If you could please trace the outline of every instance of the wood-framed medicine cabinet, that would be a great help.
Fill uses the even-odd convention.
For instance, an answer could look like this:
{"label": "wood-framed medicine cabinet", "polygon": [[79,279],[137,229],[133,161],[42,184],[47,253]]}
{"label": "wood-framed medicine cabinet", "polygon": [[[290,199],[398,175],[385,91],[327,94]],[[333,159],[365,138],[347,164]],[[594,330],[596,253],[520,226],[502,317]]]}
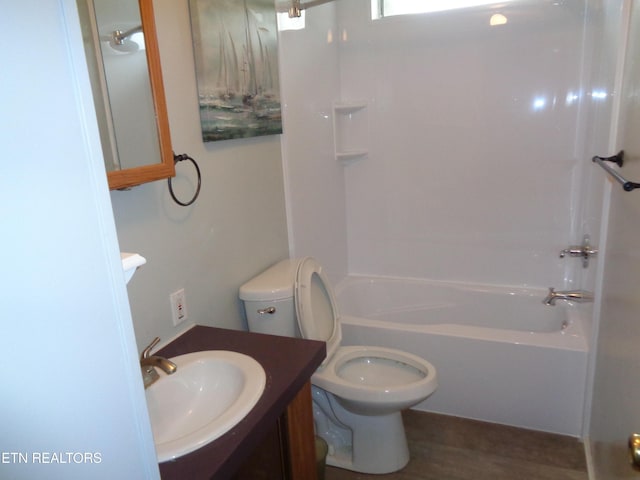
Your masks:
{"label": "wood-framed medicine cabinet", "polygon": [[156,31],[152,0],[77,0],[85,48],[108,180],[110,189],[125,189],[148,182],[173,177],[175,173],[174,153],[172,149]]}

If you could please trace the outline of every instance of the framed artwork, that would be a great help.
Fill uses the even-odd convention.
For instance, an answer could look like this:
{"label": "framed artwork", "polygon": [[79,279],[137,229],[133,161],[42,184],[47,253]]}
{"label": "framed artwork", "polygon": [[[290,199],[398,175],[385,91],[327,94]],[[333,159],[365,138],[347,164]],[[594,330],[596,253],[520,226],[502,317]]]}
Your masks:
{"label": "framed artwork", "polygon": [[277,134],[282,133],[282,128],[278,70],[276,10],[274,0],[189,0],[203,142]]}

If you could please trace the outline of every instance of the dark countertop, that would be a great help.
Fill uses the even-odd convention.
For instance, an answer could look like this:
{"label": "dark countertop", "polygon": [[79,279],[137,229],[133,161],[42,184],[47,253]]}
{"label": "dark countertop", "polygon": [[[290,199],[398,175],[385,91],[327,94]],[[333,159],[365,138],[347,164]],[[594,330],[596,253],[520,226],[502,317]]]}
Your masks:
{"label": "dark countertop", "polygon": [[159,351],[159,355],[170,357],[201,350],[228,350],[247,354],[259,362],[266,372],[266,385],[263,395],[250,413],[231,430],[216,440],[178,459],[160,464],[161,479],[169,480],[229,479],[259,444],[266,433],[273,428],[277,420],[291,401],[310,378],[326,356],[325,342],[298,339],[201,326],[196,326]]}

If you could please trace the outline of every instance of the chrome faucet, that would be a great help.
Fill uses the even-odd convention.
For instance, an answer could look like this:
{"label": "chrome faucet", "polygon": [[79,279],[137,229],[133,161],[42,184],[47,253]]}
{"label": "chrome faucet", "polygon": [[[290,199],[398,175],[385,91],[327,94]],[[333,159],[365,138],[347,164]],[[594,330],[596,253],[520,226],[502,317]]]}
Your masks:
{"label": "chrome faucet", "polygon": [[154,355],[150,355],[151,349],[161,340],[157,336],[143,351],[140,358],[140,363],[145,390],[147,388],[160,378],[160,377],[155,367],[162,369],[167,374],[172,374],[176,372],[177,368],[176,364],[165,358]]}
{"label": "chrome faucet", "polygon": [[557,291],[551,286],[548,294],[543,301],[544,304],[547,305],[555,306],[557,299],[578,302],[592,302],[594,297],[592,292],[582,290],[562,291]]}
{"label": "chrome faucet", "polygon": [[587,269],[589,262],[589,256],[595,256],[598,252],[598,250],[590,245],[590,239],[589,235],[584,235],[582,245],[574,245],[562,250],[559,255],[560,258],[563,258],[567,255],[574,257],[582,257],[583,263],[583,267]]}

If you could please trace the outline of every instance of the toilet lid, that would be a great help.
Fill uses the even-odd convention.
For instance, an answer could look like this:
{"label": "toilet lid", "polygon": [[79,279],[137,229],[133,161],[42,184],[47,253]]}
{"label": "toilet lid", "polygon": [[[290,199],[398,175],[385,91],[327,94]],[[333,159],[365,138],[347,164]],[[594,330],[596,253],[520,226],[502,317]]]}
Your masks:
{"label": "toilet lid", "polygon": [[341,333],[337,308],[332,289],[322,270],[322,266],[314,259],[310,257],[305,257],[300,262],[297,270],[294,295],[298,326],[302,337],[306,339],[326,341],[327,356],[323,364],[329,360],[341,342]]}

